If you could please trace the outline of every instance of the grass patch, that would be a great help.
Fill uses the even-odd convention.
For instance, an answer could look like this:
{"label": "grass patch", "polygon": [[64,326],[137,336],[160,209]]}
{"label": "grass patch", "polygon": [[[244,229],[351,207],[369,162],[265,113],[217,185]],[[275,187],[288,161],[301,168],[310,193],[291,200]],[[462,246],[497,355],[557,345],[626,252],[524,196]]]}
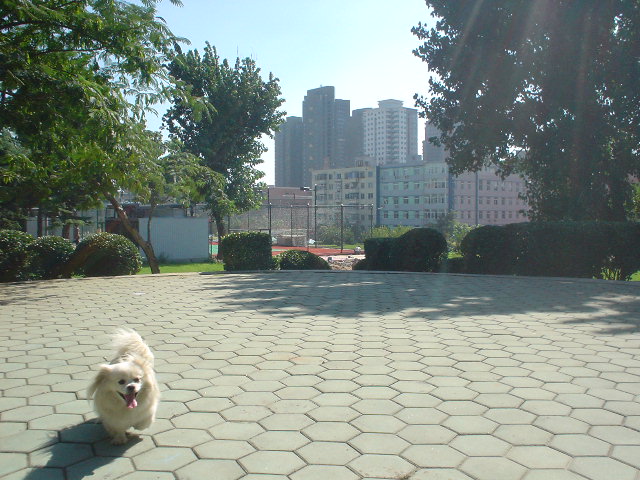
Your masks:
{"label": "grass patch", "polygon": [[[223,271],[223,263],[205,262],[199,263],[160,263],[160,273],[175,273],[208,272]],[[151,274],[151,270],[149,266],[144,266],[137,275],[144,274]]]}

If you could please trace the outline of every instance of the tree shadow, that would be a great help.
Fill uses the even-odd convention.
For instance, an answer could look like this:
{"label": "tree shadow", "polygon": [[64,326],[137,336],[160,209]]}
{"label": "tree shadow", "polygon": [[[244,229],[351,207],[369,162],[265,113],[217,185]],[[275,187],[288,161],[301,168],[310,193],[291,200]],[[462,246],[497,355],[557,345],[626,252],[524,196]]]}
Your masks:
{"label": "tree shadow", "polygon": [[271,315],[286,316],[328,315],[337,319],[374,317],[392,312],[401,313],[404,319],[429,322],[462,317],[475,317],[483,315],[498,317],[515,316],[523,320],[522,327],[527,328],[526,315],[535,315],[539,319],[542,314],[559,319],[562,324],[594,326],[602,334],[626,334],[640,332],[640,284],[583,279],[446,274],[421,274],[402,272],[279,271],[275,272],[256,272],[248,274],[223,273],[224,281],[216,274],[201,288],[214,291],[226,301],[217,303],[211,312],[233,312],[255,310]]}
{"label": "tree shadow", "polygon": [[[109,436],[100,423],[93,421],[89,421],[71,426],[59,431],[56,443],[48,443],[34,450],[31,455],[36,465],[24,476],[24,480],[39,480],[60,478],[79,479],[93,476],[97,470],[109,464],[126,455],[128,451],[144,440],[135,434],[129,434],[129,440],[126,444],[115,446],[110,444]],[[41,460],[47,461],[37,465]]]}

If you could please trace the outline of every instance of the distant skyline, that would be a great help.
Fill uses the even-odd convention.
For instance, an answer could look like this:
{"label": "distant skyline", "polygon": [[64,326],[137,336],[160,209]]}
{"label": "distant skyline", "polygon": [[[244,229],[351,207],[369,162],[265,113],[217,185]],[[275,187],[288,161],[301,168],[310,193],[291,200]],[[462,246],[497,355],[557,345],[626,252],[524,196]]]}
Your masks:
{"label": "distant skyline", "polygon": [[[427,95],[429,71],[426,64],[411,53],[421,43],[410,31],[418,22],[433,24],[433,19],[423,0],[325,0],[321,2],[308,0],[235,0],[183,0],[184,7],[175,7],[168,0],[159,4],[158,12],[174,34],[190,39],[191,45],[183,45],[183,49],[202,49],[207,41],[216,48],[221,57],[230,59],[252,57],[265,77],[271,72],[278,78],[285,102],[281,108],[289,115],[302,116],[302,102],[307,90],[323,86],[335,86],[337,98],[351,100],[351,109],[377,107],[377,101],[388,99],[402,100],[405,107],[415,108],[413,97],[415,93]],[[264,182],[274,184],[274,141],[265,137],[264,142],[269,150],[263,156],[265,163],[259,167],[265,172]],[[419,121],[419,143],[424,139],[424,120]],[[149,128],[159,128],[160,120],[149,119]]]}

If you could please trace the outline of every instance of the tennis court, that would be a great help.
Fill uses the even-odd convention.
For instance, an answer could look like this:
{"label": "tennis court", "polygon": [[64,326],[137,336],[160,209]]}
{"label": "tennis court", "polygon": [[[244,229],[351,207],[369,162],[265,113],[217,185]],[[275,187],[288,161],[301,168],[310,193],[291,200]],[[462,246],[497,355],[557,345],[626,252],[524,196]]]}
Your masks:
{"label": "tennis court", "polygon": [[[300,247],[286,246],[272,245],[272,255],[277,255],[287,250],[305,250],[320,256],[335,255],[355,255],[354,249],[350,248],[349,249],[345,248],[343,249],[331,247]],[[210,255],[217,255],[218,251],[218,242],[210,242]]]}

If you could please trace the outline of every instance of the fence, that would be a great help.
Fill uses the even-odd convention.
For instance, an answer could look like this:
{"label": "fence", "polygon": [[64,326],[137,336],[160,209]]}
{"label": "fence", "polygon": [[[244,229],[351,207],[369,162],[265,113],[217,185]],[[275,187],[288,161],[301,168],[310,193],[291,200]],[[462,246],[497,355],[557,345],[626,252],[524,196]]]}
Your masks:
{"label": "fence", "polygon": [[333,206],[291,205],[263,205],[260,209],[247,212],[241,215],[230,216],[227,220],[230,232],[259,231],[269,233],[275,245],[291,246],[326,245],[334,245],[342,247],[346,244],[360,243],[366,234],[370,233],[376,222],[374,205],[337,205]]}

